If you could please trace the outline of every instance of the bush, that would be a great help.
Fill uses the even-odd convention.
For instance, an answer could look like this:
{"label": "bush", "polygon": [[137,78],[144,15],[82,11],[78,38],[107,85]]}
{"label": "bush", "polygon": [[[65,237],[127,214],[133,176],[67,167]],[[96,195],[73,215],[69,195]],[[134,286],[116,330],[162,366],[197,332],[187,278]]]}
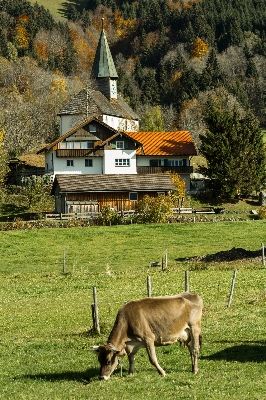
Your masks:
{"label": "bush", "polygon": [[121,221],[121,215],[116,212],[115,210],[111,209],[110,205],[106,205],[108,206],[103,207],[101,213],[97,219],[98,226],[99,225],[107,225],[109,224],[114,225],[118,225]]}
{"label": "bush", "polygon": [[258,214],[258,218],[261,219],[266,219],[266,206],[261,206],[259,209]]}
{"label": "bush", "polygon": [[157,197],[152,197],[145,195],[143,199],[139,201],[137,205],[135,210],[136,214],[136,222],[141,223],[156,223],[165,222],[168,217],[172,216],[173,202],[170,196],[163,196],[161,195]]}

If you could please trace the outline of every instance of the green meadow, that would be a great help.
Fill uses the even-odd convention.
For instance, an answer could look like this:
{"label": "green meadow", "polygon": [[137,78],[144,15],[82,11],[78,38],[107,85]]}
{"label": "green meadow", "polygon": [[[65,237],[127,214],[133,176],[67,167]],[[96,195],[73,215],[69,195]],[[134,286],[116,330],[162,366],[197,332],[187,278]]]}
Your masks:
{"label": "green meadow", "polygon": [[[265,321],[266,313],[266,266],[259,261],[239,260],[220,263],[196,263],[191,257],[228,250],[234,247],[259,251],[266,238],[265,221],[245,221],[241,222],[217,222],[180,224],[137,225],[102,227],[62,228],[8,231],[0,232],[1,253],[0,266],[0,295],[1,299],[0,328],[0,399],[7,399],[122,399],[127,400],[140,399],[265,399],[266,335]],[[152,296],[170,295],[184,290],[184,272],[188,270],[190,291],[198,293],[204,299],[203,330],[203,346],[199,361],[199,374],[195,376],[191,372],[189,352],[178,344],[157,348],[158,361],[168,374],[162,378],[149,362],[145,349],[137,352],[134,377],[127,376],[128,360],[123,360],[122,371],[117,370],[106,383],[97,379],[99,366],[95,355],[90,352],[90,345],[105,343],[114,322],[117,311],[128,300],[147,296],[147,276],[151,279]],[[91,307],[94,286],[97,290],[101,334],[92,331]],[[151,267],[151,262],[160,261],[167,251],[167,268]],[[237,271],[231,306],[227,308],[234,270]]]}

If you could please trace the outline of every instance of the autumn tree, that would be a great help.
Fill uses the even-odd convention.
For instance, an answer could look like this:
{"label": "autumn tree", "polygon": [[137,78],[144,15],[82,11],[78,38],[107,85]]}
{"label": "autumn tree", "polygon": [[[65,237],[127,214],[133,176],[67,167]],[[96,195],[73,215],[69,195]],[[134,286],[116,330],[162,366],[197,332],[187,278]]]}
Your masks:
{"label": "autumn tree", "polygon": [[205,135],[201,135],[201,152],[207,161],[207,167],[202,167],[201,172],[210,179],[210,186],[213,197],[220,197],[224,199],[234,199],[238,194],[249,195],[255,191],[259,191],[266,182],[265,169],[265,153],[262,134],[257,121],[253,115],[249,112],[243,116],[235,109],[232,111],[224,111],[214,106],[210,108],[206,118],[206,122],[208,129]]}
{"label": "autumn tree", "polygon": [[152,108],[148,107],[141,120],[141,131],[156,131],[158,132],[163,131],[163,119],[162,110],[160,106],[156,106]]}
{"label": "autumn tree", "polygon": [[190,53],[192,58],[201,58],[206,54],[208,54],[209,50],[209,46],[202,40],[203,39],[197,38],[193,43]]}

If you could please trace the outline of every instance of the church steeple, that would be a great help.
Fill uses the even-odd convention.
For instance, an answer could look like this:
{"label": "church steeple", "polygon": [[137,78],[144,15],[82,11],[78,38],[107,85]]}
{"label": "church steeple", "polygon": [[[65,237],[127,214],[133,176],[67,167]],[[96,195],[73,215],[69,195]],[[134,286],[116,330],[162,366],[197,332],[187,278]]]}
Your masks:
{"label": "church steeple", "polygon": [[100,91],[109,99],[117,99],[117,80],[118,76],[111,53],[105,33],[104,28],[104,20],[102,17],[102,29],[96,52],[94,61],[92,69],[91,77],[96,79],[97,84]]}

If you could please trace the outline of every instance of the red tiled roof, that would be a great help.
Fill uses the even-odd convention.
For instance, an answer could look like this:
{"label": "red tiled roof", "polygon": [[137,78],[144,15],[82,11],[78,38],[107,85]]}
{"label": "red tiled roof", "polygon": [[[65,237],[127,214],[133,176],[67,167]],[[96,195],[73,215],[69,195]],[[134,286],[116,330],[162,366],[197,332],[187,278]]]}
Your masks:
{"label": "red tiled roof", "polygon": [[[173,156],[180,155],[197,155],[197,153],[192,139],[188,131],[174,131],[170,132],[166,131],[167,132],[127,132],[127,135],[141,143],[142,143],[143,147],[144,155],[168,156],[173,155]],[[141,149],[137,149],[137,155],[141,155]]]}

